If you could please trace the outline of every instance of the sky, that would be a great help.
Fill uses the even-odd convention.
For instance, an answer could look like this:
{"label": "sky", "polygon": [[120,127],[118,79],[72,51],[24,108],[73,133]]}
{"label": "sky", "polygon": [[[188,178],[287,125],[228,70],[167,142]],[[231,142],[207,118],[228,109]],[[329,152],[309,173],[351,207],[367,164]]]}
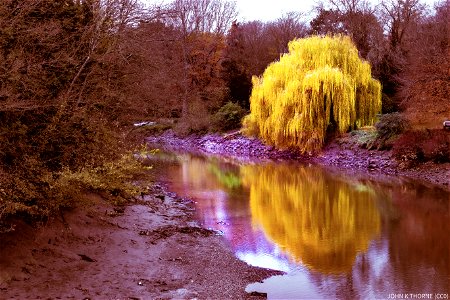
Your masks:
{"label": "sky", "polygon": [[[294,11],[297,12],[302,12],[306,14],[310,14],[315,4],[319,0],[236,0],[239,15],[238,20],[242,22],[255,20],[266,21],[270,21],[278,19],[285,13]],[[173,2],[166,0],[140,0],[147,3],[162,3],[160,2],[168,3]],[[421,2],[426,4],[432,8],[436,0],[421,0]],[[372,4],[378,4],[380,1],[371,0]]]}
{"label": "sky", "polygon": [[[241,21],[250,21],[255,20],[268,21],[275,20],[282,16],[285,13],[294,11],[297,12],[302,12],[310,15],[314,7],[318,0],[274,0],[238,0],[236,1]],[[422,0],[419,2],[426,4],[432,8],[436,0]],[[377,5],[381,1],[369,0],[373,5]]]}
{"label": "sky", "polygon": [[316,1],[314,0],[303,0],[299,1],[287,0],[238,0],[237,4],[241,21],[251,21],[255,20],[268,21],[275,20],[282,16],[283,14],[294,11],[307,13],[311,11]]}

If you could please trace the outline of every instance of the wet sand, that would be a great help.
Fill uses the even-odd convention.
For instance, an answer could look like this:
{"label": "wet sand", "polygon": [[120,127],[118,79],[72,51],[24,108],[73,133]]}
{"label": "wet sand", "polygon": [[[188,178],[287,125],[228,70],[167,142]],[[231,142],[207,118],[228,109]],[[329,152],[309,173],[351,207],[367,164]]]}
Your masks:
{"label": "wet sand", "polygon": [[0,299],[193,299],[257,299],[265,296],[247,294],[244,290],[248,283],[260,281],[280,272],[252,267],[237,259],[225,243],[222,237],[215,232],[198,226],[193,221],[193,209],[190,201],[177,197],[160,186],[156,185],[151,194],[128,205],[118,207],[108,204],[97,195],[86,196],[92,205],[80,207],[40,226],[32,226],[18,222],[15,231],[0,235]]}

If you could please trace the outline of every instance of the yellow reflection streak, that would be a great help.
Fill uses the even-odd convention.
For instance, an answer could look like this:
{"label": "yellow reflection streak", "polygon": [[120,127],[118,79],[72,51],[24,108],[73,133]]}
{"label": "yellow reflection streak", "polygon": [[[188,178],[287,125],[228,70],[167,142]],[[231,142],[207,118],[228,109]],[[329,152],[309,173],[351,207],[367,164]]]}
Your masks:
{"label": "yellow reflection streak", "polygon": [[269,239],[276,243],[296,261],[300,261],[309,268],[323,273],[332,274],[344,273],[350,271],[358,253],[367,251],[369,243],[380,231],[380,216],[375,203],[374,195],[371,189],[362,189],[345,181],[334,180],[321,169],[301,167],[293,172],[292,166],[275,165],[241,166],[242,183],[250,188],[250,204],[253,225],[263,229]]}

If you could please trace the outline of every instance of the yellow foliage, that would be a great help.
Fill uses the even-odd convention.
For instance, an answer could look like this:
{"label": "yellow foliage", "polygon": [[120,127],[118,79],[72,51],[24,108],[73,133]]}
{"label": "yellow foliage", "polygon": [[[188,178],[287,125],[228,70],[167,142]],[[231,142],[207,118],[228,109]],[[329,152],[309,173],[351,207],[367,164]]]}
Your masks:
{"label": "yellow foliage", "polygon": [[253,88],[250,100],[251,113],[244,118],[244,129],[247,134],[259,136],[267,143],[283,148],[292,148],[297,149],[301,152],[315,152],[322,148],[328,126],[334,122],[337,127],[337,131],[341,133],[345,132],[349,129],[372,124],[381,108],[381,86],[379,82],[371,77],[371,66],[358,56],[358,51],[348,36],[337,35],[333,37],[329,36],[323,37],[317,36],[294,40],[289,43],[289,53],[282,55],[280,60],[269,65],[262,76],[253,78]]}
{"label": "yellow foliage", "polygon": [[358,253],[367,251],[370,241],[380,233],[380,216],[375,201],[375,196],[372,190],[361,184],[352,184],[342,181],[331,180],[323,169],[301,168],[296,172],[292,172],[292,168],[287,166],[245,166],[241,167],[242,183],[250,188],[250,205],[253,224],[263,229],[268,238],[276,243],[296,261],[300,261],[309,268],[323,273],[334,274],[344,273],[350,271]]}

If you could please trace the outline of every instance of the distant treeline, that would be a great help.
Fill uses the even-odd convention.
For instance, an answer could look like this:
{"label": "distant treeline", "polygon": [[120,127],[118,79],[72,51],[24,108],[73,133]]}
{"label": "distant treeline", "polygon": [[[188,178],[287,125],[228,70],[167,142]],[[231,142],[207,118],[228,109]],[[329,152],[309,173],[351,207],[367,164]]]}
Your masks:
{"label": "distant treeline", "polygon": [[417,0],[385,0],[375,8],[363,1],[331,0],[316,4],[315,17],[308,24],[301,13],[289,13],[272,22],[239,22],[235,2],[221,0],[178,0],[163,6],[144,7],[137,0],[1,0],[0,8],[0,218],[19,212],[41,215],[67,205],[61,199],[68,196],[56,188],[65,189],[58,181],[62,175],[95,170],[116,159],[132,143],[123,143],[132,122],[145,119],[176,119],[175,130],[183,134],[213,130],[226,130],[239,125],[239,119],[249,107],[252,76],[259,76],[268,65],[286,51],[289,41],[311,35],[348,34],[358,48],[360,56],[370,62],[373,76],[381,81],[383,88],[383,112],[404,110],[414,117],[418,112],[424,121],[448,114],[449,74],[449,6],[448,1],[439,2],[434,9],[425,7]]}

